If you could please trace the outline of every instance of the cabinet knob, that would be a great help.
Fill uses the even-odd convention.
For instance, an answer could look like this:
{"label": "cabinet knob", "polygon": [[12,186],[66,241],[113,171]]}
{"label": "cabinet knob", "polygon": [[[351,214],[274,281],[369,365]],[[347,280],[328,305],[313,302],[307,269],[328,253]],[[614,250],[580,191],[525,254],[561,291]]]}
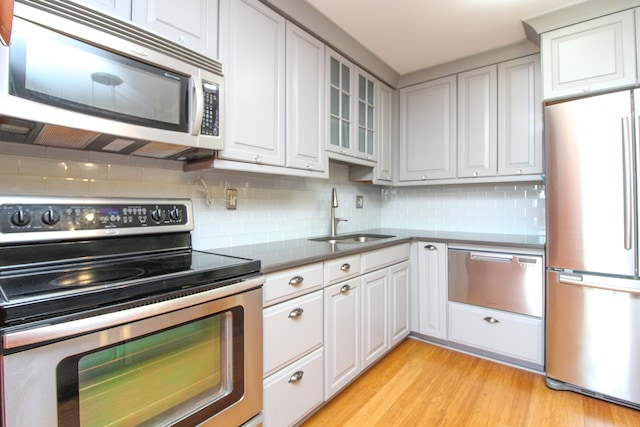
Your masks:
{"label": "cabinet knob", "polygon": [[310,170],[313,169],[313,166],[310,164],[306,164],[305,168]]}
{"label": "cabinet knob", "polygon": [[583,88],[583,92],[589,92],[591,89],[590,85],[584,85]]}
{"label": "cabinet knob", "polygon": [[432,251],[437,250],[437,247],[433,245],[427,245],[426,244],[425,249]]}
{"label": "cabinet knob", "polygon": [[301,308],[296,308],[289,313],[288,317],[291,318],[295,318],[299,317],[303,314],[304,310]]}
{"label": "cabinet knob", "polygon": [[491,324],[495,324],[499,323],[499,320],[493,317],[487,316],[489,317],[484,317],[483,321],[484,320],[489,323]]}
{"label": "cabinet knob", "polygon": [[340,293],[345,293],[349,291],[350,289],[351,291],[351,289],[350,285],[343,285],[340,289]]}
{"label": "cabinet knob", "polygon": [[521,175],[522,174],[522,170],[520,169],[519,168],[516,172],[517,175]]}
{"label": "cabinet knob", "polygon": [[258,154],[254,156],[254,159],[256,163],[261,163],[262,161],[262,155],[260,154]]}
{"label": "cabinet knob", "polygon": [[473,177],[477,177],[478,176],[478,172],[473,172]]}
{"label": "cabinet knob", "polygon": [[346,271],[345,272],[349,270],[351,268],[350,264],[346,263],[344,264],[340,267],[341,272],[342,271]]}
{"label": "cabinet knob", "polygon": [[305,279],[301,276],[294,276],[289,280],[288,284],[292,286],[297,286],[302,284],[304,280]]}
{"label": "cabinet knob", "polygon": [[423,175],[422,177],[421,175],[421,180],[426,180],[427,178],[427,177]]}
{"label": "cabinet knob", "polygon": [[294,383],[298,382],[303,378],[304,372],[302,371],[297,371],[292,375],[288,381],[290,383]]}

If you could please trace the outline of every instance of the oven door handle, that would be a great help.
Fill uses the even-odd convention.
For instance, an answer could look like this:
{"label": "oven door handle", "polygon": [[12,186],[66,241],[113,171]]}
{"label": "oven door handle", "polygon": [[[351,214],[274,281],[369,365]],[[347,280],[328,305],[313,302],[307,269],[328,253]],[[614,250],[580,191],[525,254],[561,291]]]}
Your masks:
{"label": "oven door handle", "polygon": [[265,276],[261,274],[238,282],[206,291],[133,308],[57,324],[52,324],[6,333],[3,337],[4,349],[13,349],[25,346],[32,346],[47,342],[55,341],[65,338],[134,322],[150,317],[164,314],[226,297],[262,286],[265,281]]}

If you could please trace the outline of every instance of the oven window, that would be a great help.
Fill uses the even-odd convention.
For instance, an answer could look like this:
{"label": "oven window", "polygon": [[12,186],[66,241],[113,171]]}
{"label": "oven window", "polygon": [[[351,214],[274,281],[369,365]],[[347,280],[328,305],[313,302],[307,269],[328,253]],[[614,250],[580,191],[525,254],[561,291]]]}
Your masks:
{"label": "oven window", "polygon": [[187,424],[212,416],[243,396],[243,379],[242,308],[235,308],[228,311],[139,338],[63,360],[58,367],[59,424],[65,426],[123,426],[146,425],[150,426],[169,424],[190,416]]}

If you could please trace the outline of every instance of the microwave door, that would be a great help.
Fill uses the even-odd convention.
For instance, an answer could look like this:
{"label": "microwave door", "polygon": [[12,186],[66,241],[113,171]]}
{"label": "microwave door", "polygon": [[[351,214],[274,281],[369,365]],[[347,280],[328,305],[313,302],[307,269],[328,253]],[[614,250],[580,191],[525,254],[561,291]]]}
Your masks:
{"label": "microwave door", "polygon": [[545,125],[547,153],[547,235],[548,267],[557,269],[627,276],[637,275],[636,265],[635,200],[633,178],[635,174],[633,157],[631,111],[631,91],[620,92],[552,105],[545,108]]}

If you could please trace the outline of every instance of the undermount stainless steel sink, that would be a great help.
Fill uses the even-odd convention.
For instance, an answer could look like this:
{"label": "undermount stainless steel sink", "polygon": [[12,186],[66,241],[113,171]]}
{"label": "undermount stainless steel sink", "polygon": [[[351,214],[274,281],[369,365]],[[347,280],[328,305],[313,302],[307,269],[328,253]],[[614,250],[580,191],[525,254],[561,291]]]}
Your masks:
{"label": "undermount stainless steel sink", "polygon": [[342,235],[331,237],[329,236],[307,239],[311,241],[333,243],[343,243],[352,244],[363,243],[396,237],[397,236],[391,235],[378,234],[360,233],[354,233],[356,234]]}

